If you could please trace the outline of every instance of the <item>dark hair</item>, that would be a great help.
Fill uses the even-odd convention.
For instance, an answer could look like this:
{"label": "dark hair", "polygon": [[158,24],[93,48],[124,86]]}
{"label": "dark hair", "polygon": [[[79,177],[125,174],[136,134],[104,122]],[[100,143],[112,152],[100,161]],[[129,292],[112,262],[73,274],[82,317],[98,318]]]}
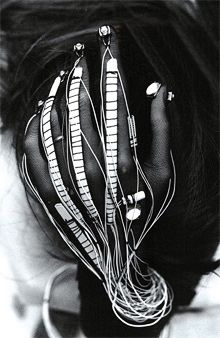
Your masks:
{"label": "dark hair", "polygon": [[[149,234],[148,243],[148,259],[153,267],[161,273],[169,282],[174,290],[176,305],[190,303],[201,275],[216,268],[219,262],[213,262],[212,258],[219,240],[218,213],[218,91],[218,1],[198,1],[193,4],[191,1],[72,1],[19,0],[21,1],[2,1],[2,37],[7,59],[7,68],[3,73],[3,85],[2,112],[3,129],[12,128],[16,137],[18,155],[22,150],[22,139],[26,122],[33,113],[35,104],[44,94],[51,79],[59,70],[70,66],[73,45],[78,36],[89,35],[89,28],[104,23],[121,25],[126,34],[121,37],[121,55],[130,94],[132,92],[131,108],[139,118],[137,122],[138,131],[142,138],[147,138],[142,127],[142,120],[148,118],[143,115],[144,90],[147,84],[158,78],[175,92],[175,103],[170,110],[172,138],[172,147],[176,164],[177,175],[177,190],[172,206]],[[87,48],[93,62],[97,57],[93,42]],[[145,150],[140,146],[140,158]],[[133,86],[138,81],[139,86]]]}

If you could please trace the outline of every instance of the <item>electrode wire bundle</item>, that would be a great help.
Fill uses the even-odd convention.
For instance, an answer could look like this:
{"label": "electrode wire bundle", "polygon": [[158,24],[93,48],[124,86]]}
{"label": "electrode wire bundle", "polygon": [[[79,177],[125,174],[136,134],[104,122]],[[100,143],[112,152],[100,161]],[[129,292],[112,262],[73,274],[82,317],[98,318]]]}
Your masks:
{"label": "electrode wire bundle", "polygon": [[[27,184],[42,205],[47,215],[69,247],[90,270],[100,279],[112,304],[112,308],[116,316],[124,323],[131,326],[140,327],[153,325],[170,312],[172,305],[172,291],[164,279],[138,256],[137,250],[143,242],[146,235],[168,207],[175,193],[176,177],[174,159],[170,150],[170,154],[173,170],[173,177],[169,179],[166,195],[155,215],[155,204],[153,190],[138,160],[136,147],[137,145],[135,119],[130,113],[125,91],[117,60],[111,53],[110,44],[107,44],[102,57],[100,81],[101,108],[100,125],[97,119],[97,115],[89,91],[83,79],[83,67],[80,62],[84,54],[79,55],[68,75],[64,71],[55,79],[48,97],[40,111],[40,135],[48,165],[49,176],[59,201],[54,206],[54,212],[49,211],[47,204],[39,193],[32,181],[29,173],[26,155],[24,154],[22,164],[22,173]],[[126,110],[132,156],[136,171],[136,190],[132,195],[126,196],[118,174],[118,113],[118,89],[120,85]],[[97,163],[105,183],[105,208],[104,216],[100,215],[98,209],[93,200],[86,174],[83,147],[83,141],[87,145]],[[90,104],[100,142],[102,146],[105,167],[104,169],[81,127],[80,118],[82,112],[80,102],[80,88],[84,89]],[[60,84],[65,81],[65,95],[67,111],[63,116],[62,127],[62,135],[56,140],[52,136],[51,114]],[[135,233],[135,223],[141,210],[137,201],[144,199],[146,195],[145,191],[140,191],[140,177],[144,183],[146,191],[150,197],[150,206],[149,211],[138,238]],[[59,158],[55,150],[55,142],[61,140],[67,169],[72,186],[67,188],[62,178],[60,169]],[[64,223],[69,228],[74,239],[66,233]],[[73,198],[69,192],[71,188],[74,192]],[[74,197],[78,199],[77,207],[74,201]],[[104,73],[105,77],[105,95],[103,91],[104,86]],[[66,146],[64,146],[64,138],[66,134]],[[141,269],[139,262],[146,267]],[[110,242],[109,233],[113,234]],[[80,47],[78,43],[78,53],[80,53]],[[120,192],[121,199],[117,200]]]}

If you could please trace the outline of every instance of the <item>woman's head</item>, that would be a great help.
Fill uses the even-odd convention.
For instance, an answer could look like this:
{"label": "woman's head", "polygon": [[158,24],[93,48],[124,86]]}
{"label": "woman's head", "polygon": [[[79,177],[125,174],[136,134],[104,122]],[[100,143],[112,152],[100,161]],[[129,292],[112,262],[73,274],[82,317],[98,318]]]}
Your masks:
{"label": "woman's head", "polygon": [[[9,89],[3,101],[3,119],[5,127],[14,129],[17,136],[18,159],[22,152],[22,143],[25,125],[36,108],[37,102],[41,99],[45,100],[53,79],[61,69],[70,70],[73,63],[73,45],[79,41],[85,43],[85,53],[91,81],[91,96],[96,97],[95,93],[99,80],[101,56],[97,36],[94,32],[101,24],[106,23],[114,26],[118,35],[120,59],[126,84],[129,107],[136,117],[137,133],[141,141],[138,150],[138,156],[142,162],[146,151],[145,145],[152,142],[152,133],[149,114],[150,109],[145,96],[146,86],[155,80],[164,83],[175,92],[175,103],[170,106],[169,115],[171,134],[171,145],[175,159],[177,175],[177,188],[175,197],[168,211],[149,234],[147,245],[147,255],[150,265],[166,277],[173,287],[177,304],[187,303],[192,296],[200,275],[212,268],[211,258],[215,249],[218,235],[216,221],[217,208],[216,203],[217,190],[216,183],[217,167],[216,152],[217,136],[215,132],[217,103],[216,95],[217,85],[215,66],[216,40],[214,27],[208,27],[203,14],[203,3],[198,2],[195,9],[190,1],[192,8],[182,6],[180,2],[153,1],[100,3],[96,2],[86,2],[58,1],[54,3],[37,1],[25,2],[21,1],[11,5],[5,4],[5,19],[3,26],[7,43],[9,74],[8,85]],[[95,98],[94,103],[96,109],[100,104],[100,98]],[[211,13],[216,3],[208,8]]]}

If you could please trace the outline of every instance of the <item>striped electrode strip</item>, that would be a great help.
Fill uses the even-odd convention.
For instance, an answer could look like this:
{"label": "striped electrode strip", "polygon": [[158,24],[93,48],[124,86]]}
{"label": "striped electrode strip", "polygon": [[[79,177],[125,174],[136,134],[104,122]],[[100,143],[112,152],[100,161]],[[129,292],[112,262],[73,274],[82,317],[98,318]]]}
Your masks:
{"label": "striped electrode strip", "polygon": [[48,160],[49,168],[53,184],[59,196],[63,203],[67,205],[73,214],[80,220],[83,218],[82,215],[73,202],[70,197],[68,193],[61,177],[56,156],[52,135],[51,130],[51,112],[55,96],[57,92],[58,88],[60,84],[61,78],[57,77],[54,82],[50,91],[48,98],[45,102],[42,114],[41,121],[42,140]]}
{"label": "striped electrode strip", "polygon": [[88,238],[88,236],[85,230],[80,228],[79,227],[72,217],[60,202],[55,205],[56,210],[67,224],[74,234],[74,235],[81,245],[86,252],[95,264],[96,265],[98,265],[98,258],[95,252],[94,247],[91,242]]}
{"label": "striped electrode strip", "polygon": [[138,145],[137,140],[136,128],[135,119],[133,115],[129,116],[128,117],[128,122],[129,134],[130,144],[132,148],[136,147]]}
{"label": "striped electrode strip", "polygon": [[69,90],[68,98],[69,118],[69,124],[71,140],[72,153],[72,157],[74,169],[76,177],[77,184],[79,189],[79,192],[83,202],[88,210],[91,217],[99,216],[97,210],[93,203],[88,184],[86,176],[85,171],[83,156],[82,141],[80,121],[80,113],[79,100],[80,86],[82,75],[82,67],[76,67],[73,74]]}
{"label": "striped electrode strip", "polygon": [[117,80],[118,82],[117,75],[117,61],[114,57],[107,62],[106,81],[106,161],[108,176],[108,189],[106,199],[106,204],[107,224],[113,224],[113,212],[115,208],[114,201],[117,202],[117,130],[118,132],[117,123]]}

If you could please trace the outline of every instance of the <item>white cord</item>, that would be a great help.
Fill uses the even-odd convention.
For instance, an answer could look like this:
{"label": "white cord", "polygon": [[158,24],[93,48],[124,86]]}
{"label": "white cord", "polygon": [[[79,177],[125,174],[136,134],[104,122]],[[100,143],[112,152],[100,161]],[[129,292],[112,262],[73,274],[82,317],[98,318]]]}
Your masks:
{"label": "white cord", "polygon": [[[71,163],[76,175],[76,168],[74,162],[74,145],[71,141],[71,123],[65,115],[67,141],[66,158],[68,171],[76,194],[92,216],[94,208],[97,217],[92,224],[88,224],[79,210],[74,204],[62,179],[54,150],[53,140],[47,141],[45,136],[48,130],[44,128],[47,122],[51,130],[50,115],[56,93],[60,83],[60,77],[56,78],[52,87],[41,114],[41,137],[48,163],[49,174],[57,195],[72,221],[72,230],[78,240],[78,244],[74,245],[65,234],[62,228],[50,213],[30,178],[25,154],[22,163],[22,171],[27,183],[44,208],[48,216],[67,244],[90,270],[100,279],[112,304],[112,308],[116,316],[124,323],[130,326],[141,327],[154,325],[171,311],[173,296],[172,291],[162,276],[142,261],[137,252],[145,237],[150,230],[167,209],[174,196],[176,184],[176,174],[173,156],[170,150],[170,155],[173,168],[173,178],[169,179],[166,196],[155,216],[155,206],[153,190],[138,160],[135,142],[135,136],[133,130],[130,136],[132,140],[133,162],[136,169],[136,193],[138,192],[141,178],[145,185],[145,190],[149,192],[151,206],[138,238],[136,238],[134,228],[134,220],[128,222],[122,210],[128,211],[128,205],[121,202],[126,200],[125,194],[117,172],[117,159],[115,155],[118,141],[116,137],[114,142],[109,141],[109,125],[105,115],[109,108],[104,106],[103,82],[105,59],[109,53],[110,61],[117,62],[107,45],[103,54],[101,66],[100,88],[101,102],[101,127],[99,127],[94,106],[87,87],[81,77],[78,81],[77,88],[82,84],[90,102],[98,133],[103,149],[106,170],[104,171],[96,155],[79,124],[77,127],[80,133],[80,137],[85,141],[99,167],[105,182],[105,218],[103,222],[92,199],[87,182],[83,185],[80,178],[75,186],[71,170]],[[43,315],[51,338],[60,338],[59,332],[50,324],[48,300],[54,280],[65,268],[52,276],[45,291],[45,299],[43,309]],[[70,72],[66,84],[66,95],[67,109],[71,112],[69,97],[69,85],[80,62],[80,57]],[[115,73],[115,81],[119,80],[119,84],[121,88],[128,118],[131,119],[129,108],[121,75],[118,69]],[[109,163],[113,164],[114,172],[110,176]],[[122,201],[117,201],[118,188],[122,196]],[[84,193],[88,199],[90,207],[85,202],[82,197]],[[146,266],[144,273],[140,267],[140,262]],[[114,239],[109,244],[109,231]],[[118,112],[116,107],[115,114],[115,124],[117,121]],[[87,241],[93,250],[88,252]],[[137,200],[132,207],[137,208]],[[91,257],[94,258],[94,266],[91,262]],[[80,120],[80,108],[77,116]],[[84,163],[82,155],[83,168],[85,173]],[[111,202],[111,208],[106,204]],[[76,235],[80,230],[80,236]],[[105,77],[108,79],[108,72]],[[113,95],[117,96],[117,92]],[[110,158],[110,162],[106,158]]]}

